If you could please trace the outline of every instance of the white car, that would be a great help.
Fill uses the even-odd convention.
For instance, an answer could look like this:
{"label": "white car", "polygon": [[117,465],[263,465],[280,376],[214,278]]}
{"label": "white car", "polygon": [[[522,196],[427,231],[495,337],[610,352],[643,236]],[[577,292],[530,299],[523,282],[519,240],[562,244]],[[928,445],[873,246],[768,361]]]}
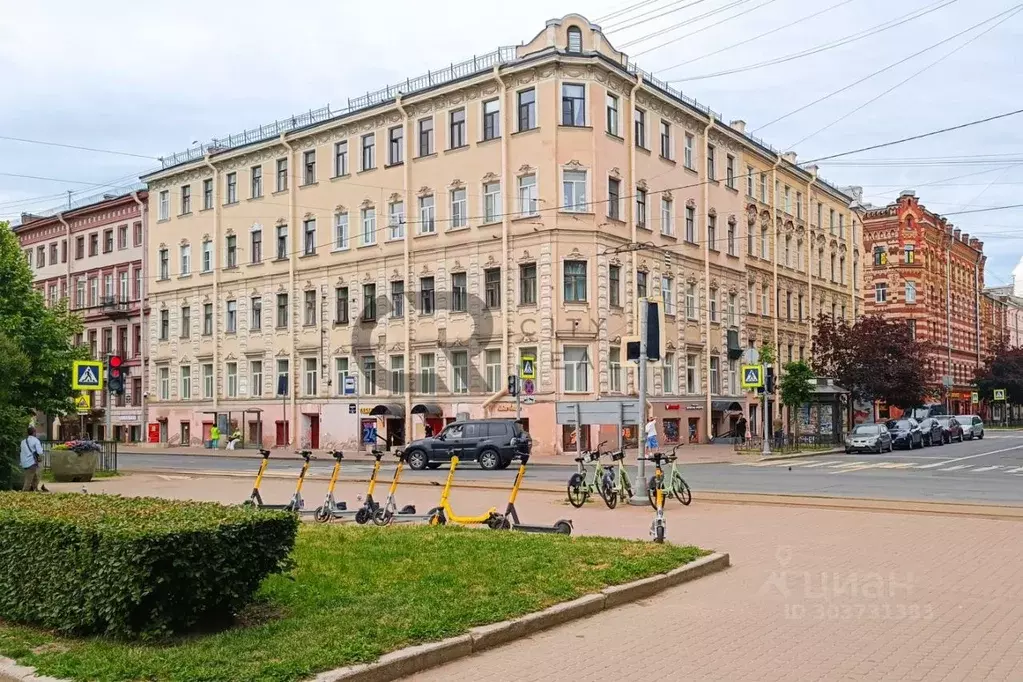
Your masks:
{"label": "white car", "polygon": [[957,415],[956,419],[962,427],[964,436],[968,441],[974,438],[983,439],[984,435],[984,423],[978,415]]}

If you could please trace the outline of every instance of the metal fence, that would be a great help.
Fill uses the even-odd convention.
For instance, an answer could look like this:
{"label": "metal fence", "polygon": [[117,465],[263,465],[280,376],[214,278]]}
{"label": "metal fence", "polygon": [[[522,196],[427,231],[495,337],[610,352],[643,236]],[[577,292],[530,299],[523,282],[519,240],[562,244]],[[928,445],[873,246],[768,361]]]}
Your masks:
{"label": "metal fence", "polygon": [[[117,472],[118,468],[118,447],[119,443],[116,441],[95,441],[101,446],[101,450],[97,455],[97,469],[101,471]],[[66,444],[68,441],[62,440],[60,441],[41,441],[43,447],[44,453],[42,462],[44,471],[50,469],[50,455],[54,446]]]}
{"label": "metal fence", "polygon": [[[808,452],[833,449],[843,445],[843,440],[840,435],[832,434],[802,434],[797,438],[794,434],[776,433],[769,440],[772,454],[789,454],[799,452]],[[763,451],[764,439],[756,436],[733,444],[736,451],[747,453],[759,453]]]}

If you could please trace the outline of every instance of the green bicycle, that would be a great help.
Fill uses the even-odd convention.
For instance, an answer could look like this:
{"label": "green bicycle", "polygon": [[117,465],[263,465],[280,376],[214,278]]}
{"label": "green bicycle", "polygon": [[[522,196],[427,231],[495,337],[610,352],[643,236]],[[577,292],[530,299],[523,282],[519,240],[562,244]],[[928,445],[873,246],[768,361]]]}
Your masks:
{"label": "green bicycle", "polygon": [[602,482],[602,497],[609,508],[614,509],[619,499],[628,501],[633,495],[629,475],[624,465],[625,455],[621,450],[611,454],[613,464],[604,467],[604,476]]}
{"label": "green bicycle", "polygon": [[[677,457],[677,450],[681,444],[674,447],[670,456],[665,456],[664,460],[671,463],[670,472],[660,478],[660,484],[663,490],[663,497],[674,496],[683,506],[690,506],[692,499],[692,494],[690,488],[683,478],[676,463]],[[656,490],[658,486],[658,478],[654,476],[649,479],[647,489],[648,499],[652,507],[656,508]]]}
{"label": "green bicycle", "polygon": [[[600,449],[606,442],[601,442],[594,451],[583,452],[580,457],[574,458],[580,469],[570,477],[567,488],[568,500],[573,507],[581,508],[593,493],[598,493],[610,509],[615,505],[608,501],[607,493],[611,488],[607,468],[601,465],[600,459],[603,454]],[[592,473],[588,472],[586,464],[595,464]]]}

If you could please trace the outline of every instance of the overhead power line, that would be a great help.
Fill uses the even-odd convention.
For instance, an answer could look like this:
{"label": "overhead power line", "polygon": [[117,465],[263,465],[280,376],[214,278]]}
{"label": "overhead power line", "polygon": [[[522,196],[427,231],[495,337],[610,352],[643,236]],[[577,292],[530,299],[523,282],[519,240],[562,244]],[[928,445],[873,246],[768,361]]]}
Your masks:
{"label": "overhead power line", "polygon": [[1023,208],[1023,204],[1013,204],[1009,205],[997,206],[973,209],[951,212],[943,214],[947,216],[952,215],[962,215],[987,212]]}
{"label": "overhead power line", "polygon": [[[609,32],[615,32],[629,29],[668,15],[701,4],[707,0],[692,0],[683,4],[679,2],[672,3],[663,7],[657,8],[618,23],[613,22],[610,26],[606,27]],[[681,6],[662,12],[667,7],[681,4]]]}
{"label": "overhead power line", "polygon": [[158,157],[114,150],[105,149],[53,142],[6,136],[0,135],[0,140],[5,140],[24,143],[65,148],[100,153],[146,159],[149,160],[159,160]]}
{"label": "overhead power line", "polygon": [[[773,3],[777,0],[766,0],[760,4],[724,18],[693,31],[654,46],[634,53],[636,57],[640,56],[677,42],[738,18],[747,16],[751,13]],[[644,41],[651,37],[672,31],[682,26],[708,17],[717,12],[732,8],[740,4],[744,4],[745,0],[741,2],[734,2],[712,13],[708,13],[650,35],[627,43],[624,47]]]}
{"label": "overhead power line", "polygon": [[642,2],[634,3],[620,9],[599,17],[595,20],[598,24],[629,13],[642,7],[662,1],[663,0],[643,0]]}

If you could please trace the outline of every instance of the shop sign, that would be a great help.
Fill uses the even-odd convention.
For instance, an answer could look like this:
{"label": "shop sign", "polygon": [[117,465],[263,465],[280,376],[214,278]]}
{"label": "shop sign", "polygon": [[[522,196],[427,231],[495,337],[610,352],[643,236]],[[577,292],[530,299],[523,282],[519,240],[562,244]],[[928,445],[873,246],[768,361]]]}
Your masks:
{"label": "shop sign", "polygon": [[665,405],[665,410],[670,411],[678,411],[681,409],[681,405],[677,403],[669,403]]}

